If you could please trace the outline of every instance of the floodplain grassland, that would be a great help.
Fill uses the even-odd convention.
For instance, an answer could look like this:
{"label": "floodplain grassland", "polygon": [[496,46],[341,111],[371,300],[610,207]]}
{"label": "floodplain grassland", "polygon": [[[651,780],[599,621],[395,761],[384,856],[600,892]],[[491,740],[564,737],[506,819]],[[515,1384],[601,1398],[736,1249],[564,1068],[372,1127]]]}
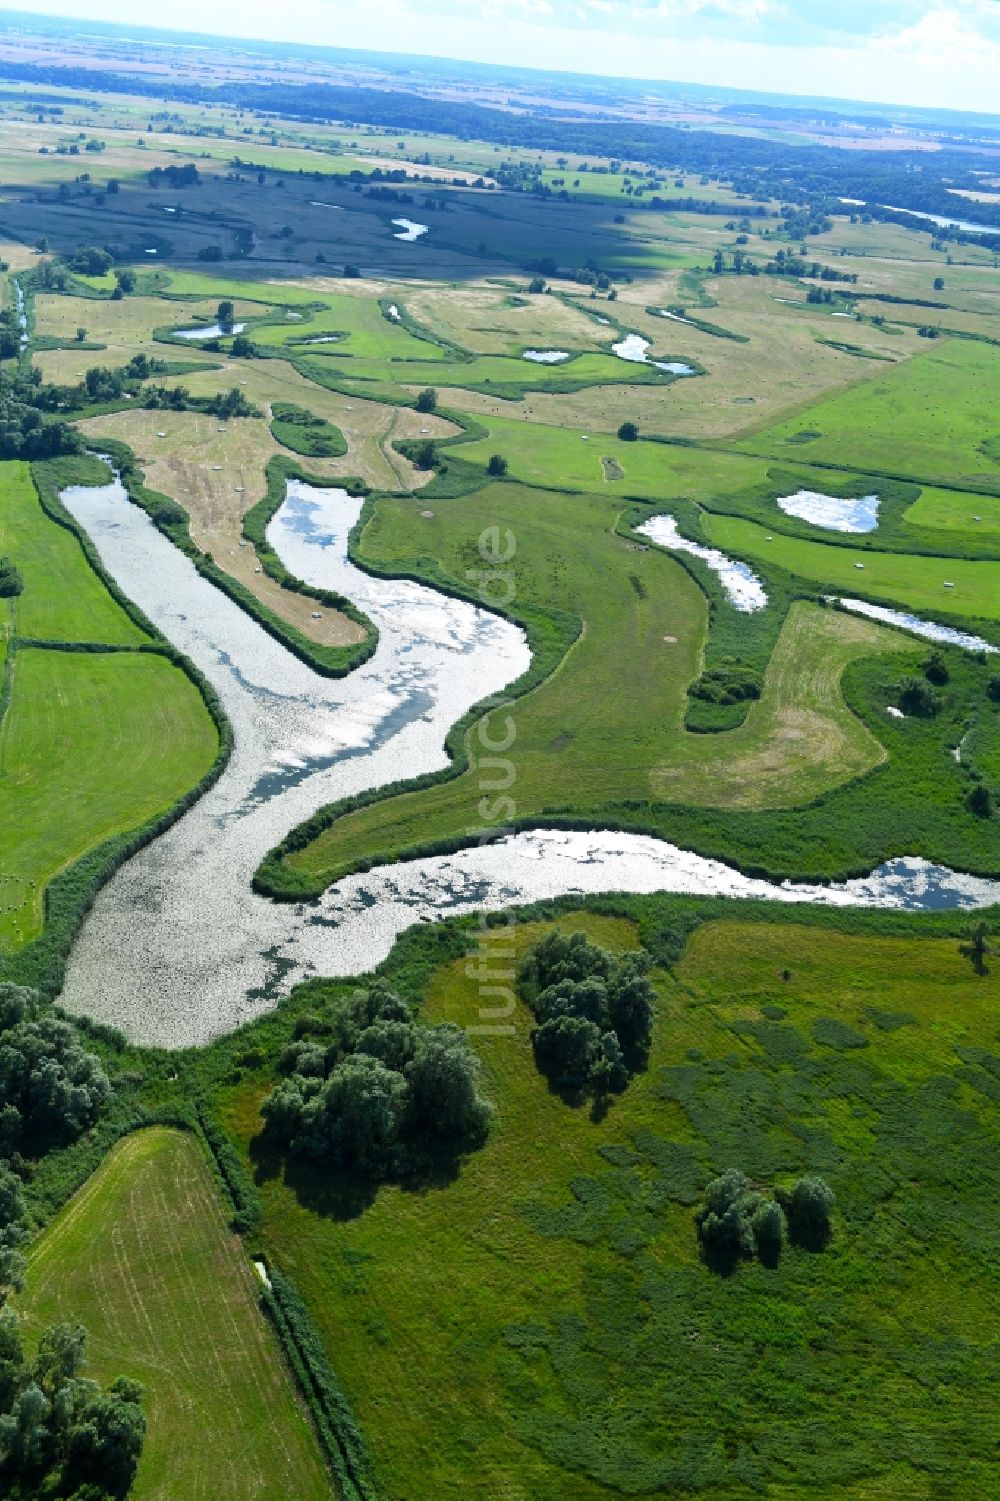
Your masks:
{"label": "floodplain grassland", "polygon": [[739,440],[745,450],[777,457],[793,454],[801,461],[896,475],[931,484],[953,485],[1000,493],[999,461],[982,446],[997,436],[997,419],[992,394],[1000,377],[1000,348],[964,340],[949,340],[906,364],[803,409],[776,425]]}
{"label": "floodplain grassland", "polygon": [[142,825],[177,801],[209,771],[217,753],[218,736],[199,692],[184,672],[159,654],[128,652],[95,653],[28,649],[17,650],[13,664],[10,702],[0,726],[0,846],[4,851],[0,904],[0,948],[15,949],[43,930],[45,889],[56,874],[105,840]]}
{"label": "floodplain grassland", "polygon": [[[217,417],[201,413],[131,408],[82,422],[78,425],[89,443],[108,437],[128,444],[137,455],[148,486],[181,505],[189,517],[193,542],[281,619],[322,646],[339,646],[361,641],[366,633],[359,623],[332,607],[319,608],[312,597],[281,586],[262,571],[255,550],[242,535],[242,518],[267,492],[265,469],[271,457],[288,452],[273,438],[263,418],[232,418],[221,428]],[[316,473],[324,473],[323,461],[310,461]]]}
{"label": "floodplain grassland", "polygon": [[[805,304],[805,292],[792,278],[702,277],[697,284],[710,303],[706,308],[676,273],[637,278],[634,285],[622,289],[614,305],[582,298],[577,305],[583,310],[594,310],[651,340],[650,357],[696,361],[705,371],[697,380],[682,378],[663,388],[614,383],[595,391],[561,392],[532,391],[517,405],[501,403],[475,385],[448,395],[450,404],[479,416],[502,415],[590,432],[614,432],[624,420],[636,421],[642,431],[695,438],[724,439],[755,431],[793,406],[860,383],[862,390],[881,363],[863,360],[816,342],[820,337],[843,338],[848,327],[851,339],[875,354],[902,361],[926,346],[913,329],[897,334],[832,318],[829,310]],[[747,342],[720,337],[649,312],[648,307],[680,307],[737,335]],[[780,296],[804,299],[800,308],[775,301]],[[572,377],[575,365],[550,368]],[[700,258],[702,266],[711,261],[711,249],[706,247]]]}
{"label": "floodplain grassland", "polygon": [[[531,628],[555,599],[584,624],[581,633],[550,677],[509,707],[517,790],[509,796],[520,819],[566,805],[572,787],[572,807],[594,822],[622,800],[668,797],[672,802],[746,808],[799,805],[879,763],[882,747],[854,716],[839,690],[840,673],[851,659],[906,649],[902,638],[881,628],[858,630],[803,604],[784,625],[762,698],[742,729],[705,740],[682,729],[689,685],[700,673],[708,616],[705,598],[685,568],[658,549],[643,549],[614,533],[618,505],[594,495],[548,495],[510,484],[493,485],[458,502],[431,501],[432,516],[417,514],[411,503],[382,501],[362,536],[360,556],[381,570],[410,570],[432,556],[454,588],[462,577],[476,536],[490,524],[508,527],[516,539],[515,611]],[[483,790],[473,748],[469,768],[456,777],[346,813],[306,846],[285,857],[285,868],[314,887],[327,884],[360,861],[387,860],[428,842],[460,839],[478,827]],[[571,527],[576,542],[570,552],[560,542]]]}
{"label": "floodplain grassland", "polygon": [[[672,975],[654,970],[658,1006],[648,1066],[603,1113],[566,1106],[536,1071],[530,1038],[534,1020],[518,1001],[508,1035],[476,1034],[482,1000],[475,966],[462,959],[438,968],[424,991],[421,1019],[468,1027],[497,1116],[489,1141],[450,1181],[420,1194],[387,1187],[360,1194],[336,1178],[288,1174],[255,1147],[268,1254],[301,1288],[372,1448],[387,1493],[487,1501],[507,1493],[543,1501],[597,1501],[618,1494],[707,1494],[729,1501],[754,1493],[772,1498],[904,1496],[929,1501],[942,1489],[994,1488],[998,1424],[989,1395],[996,1376],[998,1234],[990,1208],[1000,1187],[994,1152],[997,974],[977,975],[951,939],[897,938],[736,916],[696,931]],[[693,1216],[708,1179],[734,1165],[767,1186],[820,1172],[836,1193],[832,1243],[821,1253],[787,1247],[775,1269],[754,1262],[722,1278],[700,1262]],[[492,972],[507,972],[550,925],[531,922],[482,935]],[[225,1089],[225,1120],[244,1148],[260,1131],[258,1077]],[[617,951],[636,945],[630,923],[586,913],[558,920]]]}
{"label": "floodplain grassland", "polygon": [[103,1383],[123,1374],[144,1384],[148,1431],[131,1497],[136,1501],[173,1501],[212,1497],[212,1501],[327,1501],[332,1491],[312,1432],[273,1333],[259,1304],[254,1274],[238,1237],[228,1227],[218,1188],[201,1147],[191,1134],[155,1126],[126,1137],[31,1247],[26,1293],[18,1302],[30,1335],[55,1322],[83,1322],[88,1332],[89,1371]]}

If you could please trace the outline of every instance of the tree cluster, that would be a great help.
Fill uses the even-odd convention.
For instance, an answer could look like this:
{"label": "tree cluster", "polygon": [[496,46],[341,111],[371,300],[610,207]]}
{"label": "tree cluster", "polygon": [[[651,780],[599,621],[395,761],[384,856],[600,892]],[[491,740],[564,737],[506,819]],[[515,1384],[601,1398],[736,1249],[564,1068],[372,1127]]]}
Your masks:
{"label": "tree cluster", "polygon": [[280,1065],[287,1075],[262,1104],[266,1135],[296,1156],[323,1162],[375,1179],[405,1176],[421,1171],[433,1160],[482,1144],[492,1111],[478,1091],[478,1062],[460,1029],[452,1025],[427,1026],[414,1022],[408,1006],[380,981],[356,992],[337,1010],[331,1025],[320,1037],[302,1037],[287,1048]]}
{"label": "tree cluster", "polygon": [[259,409],[249,402],[243,392],[237,388],[208,397],[192,396],[187,388],[180,386],[170,388],[160,385],[151,387],[145,392],[144,405],[149,410],[162,409],[179,411],[192,410],[214,415],[223,420],[238,417],[257,417],[261,415]]}
{"label": "tree cluster", "polygon": [[146,1421],[141,1408],[142,1387],[126,1378],[117,1378],[106,1391],[80,1374],[85,1361],[85,1332],[81,1326],[58,1325],[43,1332],[34,1360],[24,1350],[17,1316],[9,1309],[0,1312],[0,1494],[12,1501],[35,1501],[41,1497],[71,1501],[112,1501],[125,1496],[131,1487],[145,1435]]}
{"label": "tree cluster", "polygon": [[96,1055],[87,1052],[80,1046],[79,1035],[71,1024],[45,1012],[37,992],[3,982],[0,986],[0,1157],[34,1156],[51,1144],[72,1140],[93,1125],[111,1092],[111,1084]]}
{"label": "tree cluster", "polygon": [[79,452],[82,447],[81,439],[74,429],[64,422],[47,420],[43,414],[49,403],[47,389],[42,386],[39,371],[0,371],[0,457],[35,459]]}
{"label": "tree cluster", "polygon": [[200,180],[200,176],[197,166],[191,162],[183,166],[179,166],[171,164],[166,167],[155,167],[148,172],[147,179],[150,187],[157,188],[164,186],[177,189],[197,184]]}
{"label": "tree cluster", "polygon": [[786,1239],[810,1249],[822,1249],[830,1237],[834,1195],[821,1177],[802,1176],[789,1190],[779,1188],[772,1191],[752,1183],[741,1170],[733,1168],[708,1184],[703,1202],[694,1219],[705,1260],[721,1270],[730,1270],[740,1261],[756,1259],[773,1268],[778,1262]]}
{"label": "tree cluster", "polygon": [[67,262],[70,269],[79,275],[102,276],[112,267],[114,257],[107,251],[95,246],[80,245]]}
{"label": "tree cluster", "polygon": [[615,955],[588,940],[584,933],[566,934],[556,928],[529,952],[519,972],[519,987],[540,1025],[533,1035],[535,1059],[540,1070],[560,1092],[599,1096],[626,1088],[631,1068],[639,1063],[649,1046],[654,1012],[654,993],[648,978],[649,956],[642,951]]}

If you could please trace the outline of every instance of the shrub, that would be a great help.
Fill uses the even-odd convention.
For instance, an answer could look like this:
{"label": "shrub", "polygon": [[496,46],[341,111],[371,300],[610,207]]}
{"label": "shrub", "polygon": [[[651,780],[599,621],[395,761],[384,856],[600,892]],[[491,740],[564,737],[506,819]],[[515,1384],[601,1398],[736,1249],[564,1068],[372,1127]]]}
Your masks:
{"label": "shrub", "polygon": [[730,1266],[740,1259],[751,1259],[755,1251],[754,1217],[762,1202],[761,1195],[752,1188],[746,1175],[738,1169],[729,1169],[726,1173],[710,1182],[706,1190],[705,1203],[696,1215],[696,1228],[706,1259]]}
{"label": "shrub", "polygon": [[949,681],[950,675],[946,661],[940,652],[933,652],[924,665],[924,673],[929,682],[937,686],[943,686]]}
{"label": "shrub", "polygon": [[937,714],[941,705],[941,699],[925,678],[911,677],[902,682],[899,689],[899,706],[904,713],[915,717],[930,718]]}
{"label": "shrub", "polygon": [[758,673],[752,668],[731,658],[725,658],[719,665],[704,672],[688,689],[689,696],[708,702],[726,705],[759,698],[762,690],[762,682]]}
{"label": "shrub", "polygon": [[969,792],[966,799],[966,805],[971,813],[980,818],[991,818],[994,810],[993,796],[989,788],[983,783],[979,782],[974,785]]}
{"label": "shrub", "polygon": [[19,595],[23,589],[23,577],[13,561],[8,558],[0,557],[0,598],[9,598]]}

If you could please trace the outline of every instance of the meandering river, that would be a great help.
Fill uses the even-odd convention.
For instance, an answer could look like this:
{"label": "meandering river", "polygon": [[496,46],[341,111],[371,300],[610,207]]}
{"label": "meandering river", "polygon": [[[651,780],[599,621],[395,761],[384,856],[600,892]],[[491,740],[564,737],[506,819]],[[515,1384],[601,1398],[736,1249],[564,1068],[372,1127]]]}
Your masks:
{"label": "meandering river", "polygon": [[568,893],[661,890],[823,904],[921,908],[982,906],[1000,901],[1000,883],[957,875],[917,860],[897,860],[864,878],[839,885],[773,885],[644,835],[536,831],[450,855],[379,868],[342,880],[315,903],[276,904],[254,894],[249,883],[262,855],[294,825],[329,801],[444,766],[445,731],[472,703],[502,690],[525,670],[530,657],[523,633],[495,615],[412,582],[374,579],[347,561],[347,539],[361,503],[341,490],[319,490],[294,482],[268,533],[272,544],[295,574],[351,597],[380,628],[379,648],[367,663],[341,681],[317,676],[204,579],[113,482],[104,487],[67,489],[63,501],[93,539],[110,574],[212,683],[234,727],[234,754],[217,784],[168,831],[126,863],[100,892],[74,947],[61,1000],[66,1009],[116,1025],[137,1042],[174,1047],[203,1043],[269,1009],[294,983],[313,974],[344,975],[366,971],[387,955],[398,933],[415,922]]}

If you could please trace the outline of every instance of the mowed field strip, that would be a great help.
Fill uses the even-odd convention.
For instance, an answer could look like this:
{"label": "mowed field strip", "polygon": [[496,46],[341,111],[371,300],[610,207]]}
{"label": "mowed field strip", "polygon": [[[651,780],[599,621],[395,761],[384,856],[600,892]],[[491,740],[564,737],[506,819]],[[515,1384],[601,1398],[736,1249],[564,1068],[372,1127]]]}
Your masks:
{"label": "mowed field strip", "polygon": [[145,1385],[148,1432],[131,1501],[329,1501],[332,1490],[311,1430],[295,1392],[276,1339],[259,1306],[251,1268],[238,1238],[228,1227],[219,1193],[202,1149],[192,1135],[157,1126],[126,1137],[41,1236],[30,1252],[26,1292],[18,1301],[32,1335],[55,1321],[81,1322],[87,1327],[90,1370],[102,1383],[124,1374]]}

